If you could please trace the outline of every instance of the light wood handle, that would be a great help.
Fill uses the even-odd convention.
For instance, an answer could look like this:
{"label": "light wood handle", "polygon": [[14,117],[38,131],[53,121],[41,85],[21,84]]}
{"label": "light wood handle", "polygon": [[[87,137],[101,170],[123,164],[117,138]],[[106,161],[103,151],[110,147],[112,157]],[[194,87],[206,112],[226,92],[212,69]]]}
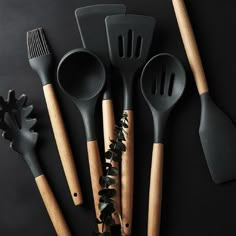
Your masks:
{"label": "light wood handle", "polygon": [[122,156],[121,171],[121,198],[122,214],[122,218],[124,227],[124,231],[125,235],[129,236],[131,235],[132,227],[132,223],[133,201],[133,195],[134,173],[134,145],[133,141],[134,137],[133,130],[133,111],[129,110],[125,110],[125,111],[128,115],[128,127],[126,130],[127,134],[125,143],[126,147],[126,152],[124,152]]}
{"label": "light wood handle", "polygon": [[[98,219],[100,216],[100,211],[98,207],[99,201],[99,195],[98,193],[102,188],[99,183],[99,180],[100,178],[103,174],[101,161],[99,151],[98,145],[96,140],[94,141],[89,141],[87,142],[88,158],[90,172],[92,189],[93,194],[94,204],[96,216]],[[101,232],[101,225],[99,225],[98,228],[99,228],[99,232]]]}
{"label": "light wood handle", "polygon": [[53,225],[56,232],[58,236],[70,236],[72,235],[63,216],[59,206],[53,193],[44,175],[41,175],[37,177],[36,176],[35,180],[42,198],[48,213]]}
{"label": "light wood handle", "polygon": [[162,191],[162,184],[163,168],[164,146],[163,144],[158,144],[156,142],[153,146],[152,160],[151,169],[150,182],[149,195],[148,226],[148,236],[159,236],[160,231],[161,213]]}
{"label": "light wood handle", "polygon": [[208,88],[204,71],[199,52],[196,41],[190,21],[185,4],[183,0],[172,0],[177,20],[182,38],[183,42],[189,62],[194,76],[198,91],[200,95],[206,92],[208,92]]}
{"label": "light wood handle", "polygon": [[57,146],[60,157],[64,171],[70,191],[74,204],[77,205],[82,204],[83,201],[81,189],[77,174],[73,156],[69,142],[64,125],[60,110],[52,84],[48,84],[43,87],[44,93],[47,106],[52,127]]}
{"label": "light wood handle", "polygon": [[[110,143],[111,145],[110,139],[114,140],[115,138],[114,127],[115,129],[115,120],[114,113],[113,104],[112,100],[108,100],[108,99],[102,101],[102,105],[103,123],[103,127],[104,141],[105,153],[109,148]],[[120,176],[115,176],[117,177],[112,177],[117,181],[116,185],[112,185],[111,187],[116,190],[116,195],[113,199],[115,204],[115,207],[118,212],[120,212]],[[116,224],[119,224],[120,222],[119,218],[115,213],[113,216],[113,220],[114,219]],[[118,162],[114,162],[113,161],[112,166],[118,168],[119,170],[119,164]]]}

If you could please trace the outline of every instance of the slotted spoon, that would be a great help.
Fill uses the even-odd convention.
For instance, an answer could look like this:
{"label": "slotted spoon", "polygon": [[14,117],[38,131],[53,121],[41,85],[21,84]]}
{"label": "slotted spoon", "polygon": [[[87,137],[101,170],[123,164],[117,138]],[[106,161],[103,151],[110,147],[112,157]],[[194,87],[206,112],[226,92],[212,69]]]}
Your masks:
{"label": "slotted spoon", "polygon": [[158,236],[159,234],[161,214],[162,188],[163,159],[164,155],[164,132],[169,114],[173,107],[183,94],[186,82],[185,71],[178,59],[169,54],[160,54],[153,57],[146,65],[143,70],[141,78],[141,87],[143,95],[147,102],[153,115],[154,127],[154,139],[152,157],[151,171],[149,195],[148,225],[148,236]]}

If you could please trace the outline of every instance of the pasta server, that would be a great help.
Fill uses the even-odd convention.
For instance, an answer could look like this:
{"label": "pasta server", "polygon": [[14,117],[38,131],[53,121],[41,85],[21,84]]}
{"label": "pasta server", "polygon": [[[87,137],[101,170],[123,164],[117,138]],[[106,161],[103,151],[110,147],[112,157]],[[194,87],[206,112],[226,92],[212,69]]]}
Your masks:
{"label": "pasta server", "polygon": [[27,96],[23,95],[18,99],[15,98],[15,91],[9,91],[7,102],[0,96],[0,106],[1,110],[0,117],[0,126],[3,131],[3,137],[8,140],[10,140],[10,147],[15,151],[21,155],[28,165],[34,177],[43,201],[53,225],[57,235],[62,236],[72,236],[66,222],[55,197],[39,164],[35,150],[38,138],[38,134],[33,130],[34,124],[35,126],[37,120],[29,117],[33,109],[32,105],[26,107]]}

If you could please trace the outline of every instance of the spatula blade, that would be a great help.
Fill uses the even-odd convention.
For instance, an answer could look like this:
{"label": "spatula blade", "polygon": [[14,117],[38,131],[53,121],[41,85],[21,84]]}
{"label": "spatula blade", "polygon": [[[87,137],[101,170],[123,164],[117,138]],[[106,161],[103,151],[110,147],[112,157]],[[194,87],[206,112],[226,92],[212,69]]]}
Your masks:
{"label": "spatula blade", "polygon": [[236,128],[231,119],[228,118],[214,103],[208,93],[204,93],[206,94],[201,95],[201,105],[202,103],[201,119],[199,131],[202,146],[209,169],[213,180],[217,184],[225,182],[236,179]]}
{"label": "spatula blade", "polygon": [[107,66],[110,66],[110,61],[106,33],[105,22],[105,18],[110,15],[125,14],[126,10],[126,6],[122,4],[100,4],[98,5],[94,5],[83,7],[76,9],[75,14],[82,42],[84,48],[87,48],[95,53],[98,57],[102,59],[103,63]]}
{"label": "spatula blade", "polygon": [[131,71],[135,71],[145,64],[147,59],[151,45],[154,30],[156,21],[153,17],[138,15],[134,15],[128,14],[126,15],[115,15],[106,17],[106,26],[110,57],[112,64],[117,68]]}

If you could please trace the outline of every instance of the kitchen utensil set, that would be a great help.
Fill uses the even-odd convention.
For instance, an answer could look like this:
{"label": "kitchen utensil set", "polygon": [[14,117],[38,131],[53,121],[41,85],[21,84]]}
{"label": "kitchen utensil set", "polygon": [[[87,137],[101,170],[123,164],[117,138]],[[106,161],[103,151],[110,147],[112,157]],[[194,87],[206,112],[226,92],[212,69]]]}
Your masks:
{"label": "kitchen utensil set", "polygon": [[[116,203],[117,211],[121,212],[122,224],[125,235],[131,235],[132,225],[133,199],[134,165],[134,128],[133,99],[135,79],[138,71],[144,66],[141,75],[141,91],[150,108],[153,118],[154,134],[150,181],[147,236],[157,236],[160,232],[164,146],[164,134],[169,116],[172,109],[182,96],[186,85],[186,78],[185,71],[179,60],[173,55],[165,53],[154,56],[147,63],[155,26],[155,18],[146,16],[126,14],[126,6],[122,4],[102,4],[84,7],[76,9],[75,14],[81,39],[84,47],[72,50],[65,54],[59,63],[57,70],[57,77],[60,88],[74,103],[79,110],[83,120],[87,142],[88,159],[96,217],[99,219],[101,215],[99,208],[99,192],[102,188],[99,182],[103,172],[96,134],[95,111],[100,97],[103,93],[102,109],[105,152],[109,149],[110,142],[115,139],[114,129],[115,122],[110,83],[112,83],[112,66],[118,70],[123,80],[124,98],[123,112],[127,114],[128,126],[125,130],[125,141],[126,151],[122,154],[121,171],[121,181],[120,176],[116,177],[117,183],[115,187],[117,194],[113,199]],[[208,92],[208,88],[202,64],[187,12],[183,0],[172,0],[177,20],[187,55],[196,83],[201,100],[202,108],[199,134],[205,156],[213,179],[217,184],[236,178],[236,147],[234,143],[236,139],[236,129],[233,123],[213,102]],[[34,107],[26,105],[27,96],[23,95],[17,99],[14,91],[10,91],[6,101],[0,96],[0,128],[4,131],[3,137],[11,141],[11,148],[24,157],[32,172],[44,203],[57,234],[63,236],[67,236],[71,234],[57,202],[38,162],[35,151],[38,135],[33,129],[37,119],[29,118]],[[39,28],[27,32],[27,41],[28,57],[30,65],[37,73],[41,80],[52,127],[64,171],[74,204],[78,205],[82,203],[83,199],[72,153],[59,107],[53,88],[51,80],[53,72],[53,57],[48,45],[43,29]],[[119,225],[120,219],[114,215],[114,222]],[[98,225],[99,233],[103,230],[104,226]],[[114,167],[119,168],[117,162]]]}
{"label": "kitchen utensil set", "polygon": [[3,131],[3,137],[11,142],[10,145],[11,148],[22,156],[28,165],[35,179],[38,188],[53,225],[58,235],[63,236],[71,236],[71,234],[54,195],[40,166],[35,152],[35,148],[38,138],[38,133],[32,130],[37,120],[29,117],[33,109],[33,105],[26,106],[27,97],[23,95],[16,100],[14,91],[9,91],[7,102],[1,96],[0,101],[1,112],[0,117],[0,126]]}

